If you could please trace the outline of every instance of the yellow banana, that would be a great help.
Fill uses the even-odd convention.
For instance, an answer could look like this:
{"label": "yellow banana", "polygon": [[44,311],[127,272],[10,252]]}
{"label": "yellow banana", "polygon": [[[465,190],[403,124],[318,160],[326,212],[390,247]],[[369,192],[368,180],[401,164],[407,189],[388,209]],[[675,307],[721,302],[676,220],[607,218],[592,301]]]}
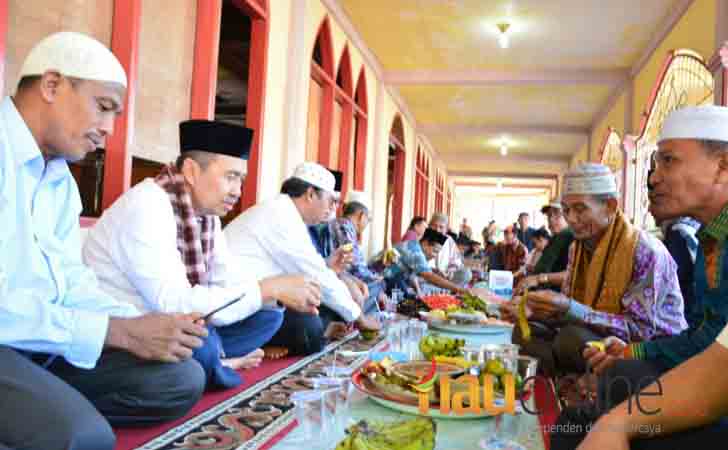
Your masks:
{"label": "yellow banana", "polygon": [[522,297],[519,304],[518,311],[518,320],[521,333],[522,337],[525,342],[529,342],[531,335],[531,331],[526,314],[526,304],[528,297],[528,289],[525,289]]}

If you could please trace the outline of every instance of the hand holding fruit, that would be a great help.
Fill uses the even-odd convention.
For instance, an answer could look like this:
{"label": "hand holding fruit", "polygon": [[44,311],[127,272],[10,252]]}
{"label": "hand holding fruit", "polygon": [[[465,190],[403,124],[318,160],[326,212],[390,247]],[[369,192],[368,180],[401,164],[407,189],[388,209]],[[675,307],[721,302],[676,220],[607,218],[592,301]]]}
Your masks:
{"label": "hand holding fruit", "polygon": [[583,357],[596,374],[602,374],[608,368],[613,365],[616,360],[623,358],[623,354],[624,350],[627,345],[624,341],[614,336],[610,336],[602,341],[597,341],[594,343],[589,342],[583,352]]}

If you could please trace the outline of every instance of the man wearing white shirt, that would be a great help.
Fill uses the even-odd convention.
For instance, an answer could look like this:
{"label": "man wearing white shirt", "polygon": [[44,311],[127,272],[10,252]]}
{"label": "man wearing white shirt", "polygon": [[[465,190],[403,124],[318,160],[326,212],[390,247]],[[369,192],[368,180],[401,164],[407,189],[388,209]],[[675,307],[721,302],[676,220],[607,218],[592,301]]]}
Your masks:
{"label": "man wearing white shirt", "polygon": [[245,164],[252,139],[252,130],[222,122],[191,120],[180,124],[181,154],[176,163],[165,167],[155,179],[148,178],[129,190],[108,209],[89,232],[83,251],[84,261],[95,270],[103,289],[116,298],[135,305],[139,310],[183,313],[212,311],[236,299],[242,299],[214,314],[210,320],[209,335],[203,347],[195,351],[194,356],[206,371],[208,386],[219,388],[231,387],[240,383],[240,377],[234,370],[258,365],[264,353],[260,349],[277,331],[283,320],[283,310],[275,305],[277,300],[292,308],[308,312],[317,310],[320,292],[316,283],[305,276],[269,277],[259,280],[230,256],[219,219],[233,209],[240,196]]}
{"label": "man wearing white shirt", "polygon": [[322,290],[321,316],[298,312],[287,309],[282,327],[272,341],[274,345],[286,346],[293,354],[308,354],[320,351],[325,343],[325,337],[331,333],[339,322],[356,322],[361,329],[374,330],[380,328],[376,321],[363,315],[360,307],[352,298],[349,290],[314,247],[307,226],[324,222],[330,218],[336,206],[334,174],[316,163],[305,162],[297,167],[292,177],[285,181],[282,187],[282,193],[273,199],[248,209],[229,224],[224,231],[233,256],[260,278],[293,273],[302,273],[318,281]]}
{"label": "man wearing white shirt", "polygon": [[61,32],[47,36],[30,51],[22,65],[16,94],[0,101],[0,313],[0,396],[4,406],[0,412],[0,448],[32,450],[113,450],[116,441],[111,425],[147,425],[184,416],[199,399],[204,388],[204,374],[199,364],[190,358],[194,348],[201,346],[207,330],[194,322],[201,315],[156,313],[140,315],[132,305],[120,302],[101,290],[92,271],[82,263],[79,222],[82,205],[68,162],[83,159],[87,153],[103,146],[106,137],[113,132],[115,118],[123,109],[127,80],[123,67],[105,45],[81,33]]}
{"label": "man wearing white shirt", "polygon": [[[447,240],[435,259],[430,260],[430,266],[438,271],[443,276],[449,279],[453,283],[461,287],[465,286],[472,279],[472,274],[470,270],[464,266],[463,256],[460,252],[454,239],[448,236]],[[429,227],[438,232],[447,236],[448,230],[448,216],[442,213],[434,213],[431,218]]]}

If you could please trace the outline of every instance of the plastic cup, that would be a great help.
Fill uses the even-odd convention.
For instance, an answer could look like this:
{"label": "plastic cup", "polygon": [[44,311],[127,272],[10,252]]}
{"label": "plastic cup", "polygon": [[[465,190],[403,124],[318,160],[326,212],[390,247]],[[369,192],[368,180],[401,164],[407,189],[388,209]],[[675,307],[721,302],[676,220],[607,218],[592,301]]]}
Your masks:
{"label": "plastic cup", "polygon": [[323,396],[321,391],[317,390],[308,390],[293,393],[290,398],[295,408],[295,416],[298,423],[297,427],[291,435],[291,439],[296,442],[306,443],[310,443],[316,446],[322,444],[322,437],[326,429],[326,415],[324,411]]}

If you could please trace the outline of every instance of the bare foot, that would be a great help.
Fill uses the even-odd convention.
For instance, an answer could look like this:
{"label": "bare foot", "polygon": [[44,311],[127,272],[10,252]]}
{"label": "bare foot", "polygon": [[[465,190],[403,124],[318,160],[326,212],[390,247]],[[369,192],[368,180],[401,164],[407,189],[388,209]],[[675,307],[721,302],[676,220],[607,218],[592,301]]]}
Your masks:
{"label": "bare foot", "polygon": [[279,359],[284,357],[288,355],[289,351],[286,347],[271,346],[263,346],[264,357],[267,359]]}
{"label": "bare foot", "polygon": [[346,323],[342,322],[331,322],[328,326],[324,334],[325,337],[332,340],[339,340],[343,338],[350,332],[349,328]]}
{"label": "bare foot", "polygon": [[259,366],[263,358],[264,354],[263,350],[257,349],[252,352],[244,356],[235,358],[227,358],[222,360],[222,364],[235,370],[242,369],[246,369],[253,368]]}

